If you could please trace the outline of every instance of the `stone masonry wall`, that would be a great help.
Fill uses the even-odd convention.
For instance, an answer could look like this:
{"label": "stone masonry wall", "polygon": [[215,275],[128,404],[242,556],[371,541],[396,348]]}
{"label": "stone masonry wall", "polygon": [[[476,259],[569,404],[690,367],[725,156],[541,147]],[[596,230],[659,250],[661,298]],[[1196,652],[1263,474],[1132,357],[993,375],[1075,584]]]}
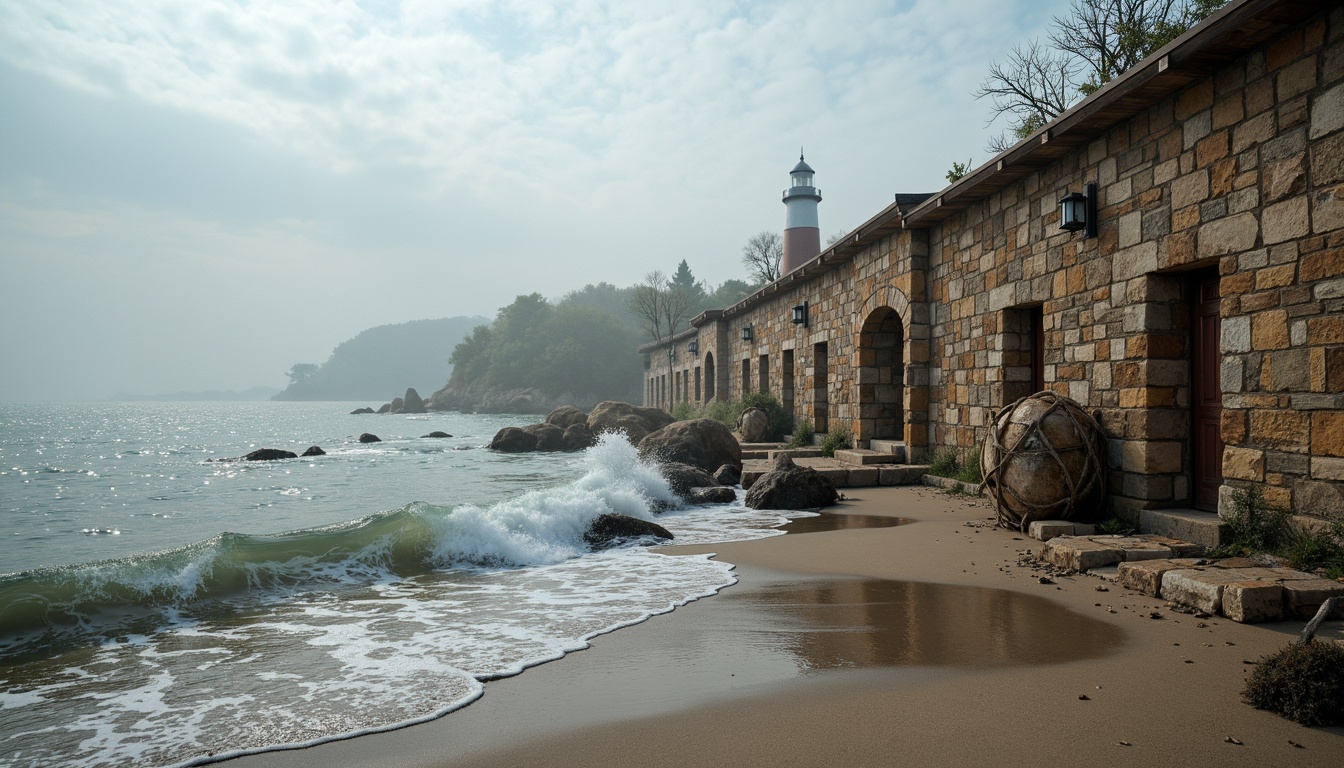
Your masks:
{"label": "stone masonry wall", "polygon": [[[831,427],[846,426],[865,442],[880,425],[868,403],[890,397],[880,352],[871,346],[891,335],[874,324],[894,310],[900,319],[899,372],[904,439],[915,456],[934,446],[977,446],[997,410],[1032,389],[1031,317],[1039,315],[1044,337],[1042,385],[1075,399],[1096,415],[1110,441],[1110,488],[1116,512],[1130,518],[1146,507],[1189,506],[1192,493],[1192,308],[1199,278],[1217,280],[1221,321],[1219,345],[1223,454],[1220,508],[1227,509],[1232,486],[1260,483],[1268,500],[1303,514],[1344,521],[1344,10],[1337,6],[1112,128],[1105,135],[926,229],[902,229],[814,279],[801,280],[748,310],[701,327],[699,359],[679,358],[691,379],[713,353],[718,397],[741,397],[741,361],[750,360],[752,390],[759,389],[759,356],[767,356],[770,391],[780,393],[782,351],[794,350],[794,412],[816,422],[824,407]],[[1058,199],[1090,182],[1098,184],[1099,232],[1096,239],[1058,230]],[[809,302],[809,327],[791,324],[792,306]],[[826,378],[817,390],[818,344],[826,344]],[[741,327],[753,325],[753,340],[741,340]],[[666,373],[655,353],[651,375]]]}

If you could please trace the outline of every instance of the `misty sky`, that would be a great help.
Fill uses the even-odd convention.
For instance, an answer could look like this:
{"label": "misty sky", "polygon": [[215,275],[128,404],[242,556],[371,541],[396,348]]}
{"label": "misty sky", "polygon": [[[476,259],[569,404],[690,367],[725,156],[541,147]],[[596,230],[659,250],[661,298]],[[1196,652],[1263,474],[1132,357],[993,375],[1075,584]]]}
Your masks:
{"label": "misty sky", "polygon": [[452,315],[488,315],[525,292],[553,297],[595,281],[631,285],[652,269],[671,271],[682,258],[710,284],[745,276],[739,260],[742,243],[760,230],[782,228],[785,210],[779,199],[801,144],[817,174],[823,240],[876,214],[896,192],[936,191],[952,161],[987,160],[989,104],[971,97],[989,66],[1015,43],[1041,34],[1068,0],[920,0],[901,2],[674,2],[408,1],[212,2],[0,0],[0,400],[76,399],[283,384],[293,362],[323,362],[336,344],[371,326]]}

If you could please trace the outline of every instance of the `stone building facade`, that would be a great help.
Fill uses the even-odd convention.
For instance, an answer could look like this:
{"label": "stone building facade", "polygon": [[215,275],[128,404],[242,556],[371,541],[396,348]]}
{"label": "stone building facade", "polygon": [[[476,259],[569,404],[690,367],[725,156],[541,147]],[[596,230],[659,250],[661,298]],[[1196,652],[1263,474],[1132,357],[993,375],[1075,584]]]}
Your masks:
{"label": "stone building facade", "polygon": [[[903,440],[913,458],[945,445],[969,450],[983,440],[998,409],[1041,388],[1069,395],[1095,414],[1109,440],[1109,485],[1115,513],[1133,519],[1144,507],[1228,508],[1231,487],[1258,483],[1268,500],[1305,515],[1344,521],[1344,8],[1338,3],[1236,0],[983,167],[935,194],[903,196],[806,265],[730,308],[703,314],[675,337],[647,346],[646,404],[666,406],[768,390],[819,432],[848,426],[861,446],[871,440]],[[1095,184],[1097,236],[1061,230],[1059,200]]]}

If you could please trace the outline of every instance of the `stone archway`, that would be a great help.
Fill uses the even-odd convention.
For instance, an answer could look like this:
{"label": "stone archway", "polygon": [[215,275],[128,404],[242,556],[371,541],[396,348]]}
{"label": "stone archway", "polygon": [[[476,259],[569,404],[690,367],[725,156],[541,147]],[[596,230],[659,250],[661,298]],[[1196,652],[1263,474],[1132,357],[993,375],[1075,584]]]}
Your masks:
{"label": "stone archway", "polygon": [[904,386],[904,328],[900,315],[890,306],[881,306],[871,312],[864,321],[859,332],[857,377],[858,389],[858,439],[863,441],[874,440],[904,440]]}
{"label": "stone archway", "polygon": [[[882,310],[893,311],[900,322],[901,341],[898,350],[901,362],[901,377],[900,418],[903,422],[903,433],[899,421],[896,439],[903,439],[907,446],[907,455],[911,461],[922,460],[927,453],[929,437],[928,409],[929,401],[930,318],[928,305],[922,301],[910,301],[902,290],[893,284],[881,284],[858,306],[854,316],[856,322],[854,348],[858,351],[863,345],[863,337],[867,322],[860,323],[859,319],[882,321],[886,317]],[[857,431],[859,440],[884,439],[871,437],[862,433],[862,418],[858,418]],[[854,401],[862,403],[861,385],[855,381]],[[858,362],[860,371],[865,364],[860,356]]]}

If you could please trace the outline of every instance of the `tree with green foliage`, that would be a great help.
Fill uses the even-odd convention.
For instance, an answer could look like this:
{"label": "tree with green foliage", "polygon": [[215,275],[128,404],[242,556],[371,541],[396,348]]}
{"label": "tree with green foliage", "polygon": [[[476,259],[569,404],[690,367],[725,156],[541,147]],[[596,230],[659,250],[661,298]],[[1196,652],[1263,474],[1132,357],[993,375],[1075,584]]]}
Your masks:
{"label": "tree with green foliage", "polygon": [[966,175],[970,171],[972,161],[969,157],[965,164],[954,161],[950,170],[944,175],[949,183],[953,183]]}
{"label": "tree with green foliage", "polygon": [[995,63],[975,97],[992,99],[994,120],[1006,114],[1010,120],[1009,131],[990,140],[988,150],[998,153],[1026,138],[1081,98],[1093,92],[1222,7],[1228,0],[1072,0],[1069,14],[1053,18],[1047,44],[1034,41],[1014,47],[1005,63]]}
{"label": "tree with green foliage", "polygon": [[697,307],[701,305],[708,294],[703,284],[696,280],[688,265],[687,261],[683,259],[669,280],[669,285],[674,289],[683,292],[692,299],[693,305]]}

